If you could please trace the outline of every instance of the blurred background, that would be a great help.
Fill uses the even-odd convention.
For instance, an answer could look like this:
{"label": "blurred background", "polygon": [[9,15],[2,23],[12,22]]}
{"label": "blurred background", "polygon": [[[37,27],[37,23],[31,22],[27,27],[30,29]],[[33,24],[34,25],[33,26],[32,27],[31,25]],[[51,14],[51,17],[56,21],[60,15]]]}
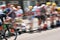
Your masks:
{"label": "blurred background", "polygon": [[6,6],[7,3],[13,4],[17,6],[18,5],[20,5],[22,8],[23,9],[27,8],[29,6],[33,6],[38,2],[41,4],[45,4],[47,2],[54,2],[58,5],[56,6],[60,6],[60,0],[0,0],[0,6]]}

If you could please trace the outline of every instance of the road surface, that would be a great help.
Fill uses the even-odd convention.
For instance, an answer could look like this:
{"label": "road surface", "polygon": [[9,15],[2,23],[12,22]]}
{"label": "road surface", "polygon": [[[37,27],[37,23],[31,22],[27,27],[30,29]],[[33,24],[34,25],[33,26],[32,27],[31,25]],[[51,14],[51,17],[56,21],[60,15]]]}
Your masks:
{"label": "road surface", "polygon": [[[60,28],[56,28],[56,29],[49,30],[40,32],[30,33],[25,33],[18,36],[17,40],[60,40]],[[12,40],[15,38],[13,37],[7,39]]]}

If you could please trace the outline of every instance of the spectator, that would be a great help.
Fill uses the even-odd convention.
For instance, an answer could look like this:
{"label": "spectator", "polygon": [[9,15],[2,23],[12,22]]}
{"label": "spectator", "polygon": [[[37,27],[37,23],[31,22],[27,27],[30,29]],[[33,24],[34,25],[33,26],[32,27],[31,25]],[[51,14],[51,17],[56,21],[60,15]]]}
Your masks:
{"label": "spectator", "polygon": [[37,18],[38,18],[39,21],[38,22],[39,27],[41,23],[39,22],[41,22],[40,15],[40,4],[39,3],[35,3],[37,4],[33,7],[32,11],[34,12],[34,16]]}
{"label": "spectator", "polygon": [[6,15],[12,18],[13,20],[15,16],[15,15],[13,7],[15,6],[10,4],[8,5],[7,6],[5,10],[6,10]]}
{"label": "spectator", "polygon": [[40,10],[41,15],[41,19],[44,23],[46,16],[46,5],[44,4],[42,4]]}
{"label": "spectator", "polygon": [[56,11],[56,3],[52,3],[51,12],[53,15],[54,13],[52,12]]}
{"label": "spectator", "polygon": [[48,17],[51,13],[51,2],[47,2],[46,5],[46,12],[47,10],[46,14]]}
{"label": "spectator", "polygon": [[17,17],[19,16],[23,16],[23,9],[22,11],[21,6],[17,6],[17,11],[15,12]]}

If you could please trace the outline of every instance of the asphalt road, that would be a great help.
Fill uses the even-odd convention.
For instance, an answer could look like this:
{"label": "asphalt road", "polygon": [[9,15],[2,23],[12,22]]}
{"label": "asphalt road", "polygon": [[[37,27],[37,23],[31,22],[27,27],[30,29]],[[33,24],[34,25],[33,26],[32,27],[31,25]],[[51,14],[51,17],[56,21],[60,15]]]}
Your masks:
{"label": "asphalt road", "polygon": [[[56,29],[49,30],[40,32],[30,33],[26,33],[22,34],[17,37],[17,40],[60,40],[60,28],[56,28]],[[12,40],[15,38],[13,37],[7,39]]]}

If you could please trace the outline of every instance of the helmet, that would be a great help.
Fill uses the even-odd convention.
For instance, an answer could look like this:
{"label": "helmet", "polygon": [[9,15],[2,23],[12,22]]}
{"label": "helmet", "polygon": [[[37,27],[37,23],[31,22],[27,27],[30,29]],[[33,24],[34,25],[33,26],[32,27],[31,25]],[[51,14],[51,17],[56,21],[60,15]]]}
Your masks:
{"label": "helmet", "polygon": [[60,11],[60,7],[58,7],[57,10]]}
{"label": "helmet", "polygon": [[46,5],[51,5],[51,2],[47,2]]}
{"label": "helmet", "polygon": [[3,9],[4,9],[7,7],[5,6],[0,7]]}
{"label": "helmet", "polygon": [[56,6],[56,3],[52,3],[52,6]]}
{"label": "helmet", "polygon": [[22,22],[24,20],[18,17],[14,19],[16,20],[14,21],[18,22]]}
{"label": "helmet", "polygon": [[31,9],[34,7],[30,6],[27,8]]}

